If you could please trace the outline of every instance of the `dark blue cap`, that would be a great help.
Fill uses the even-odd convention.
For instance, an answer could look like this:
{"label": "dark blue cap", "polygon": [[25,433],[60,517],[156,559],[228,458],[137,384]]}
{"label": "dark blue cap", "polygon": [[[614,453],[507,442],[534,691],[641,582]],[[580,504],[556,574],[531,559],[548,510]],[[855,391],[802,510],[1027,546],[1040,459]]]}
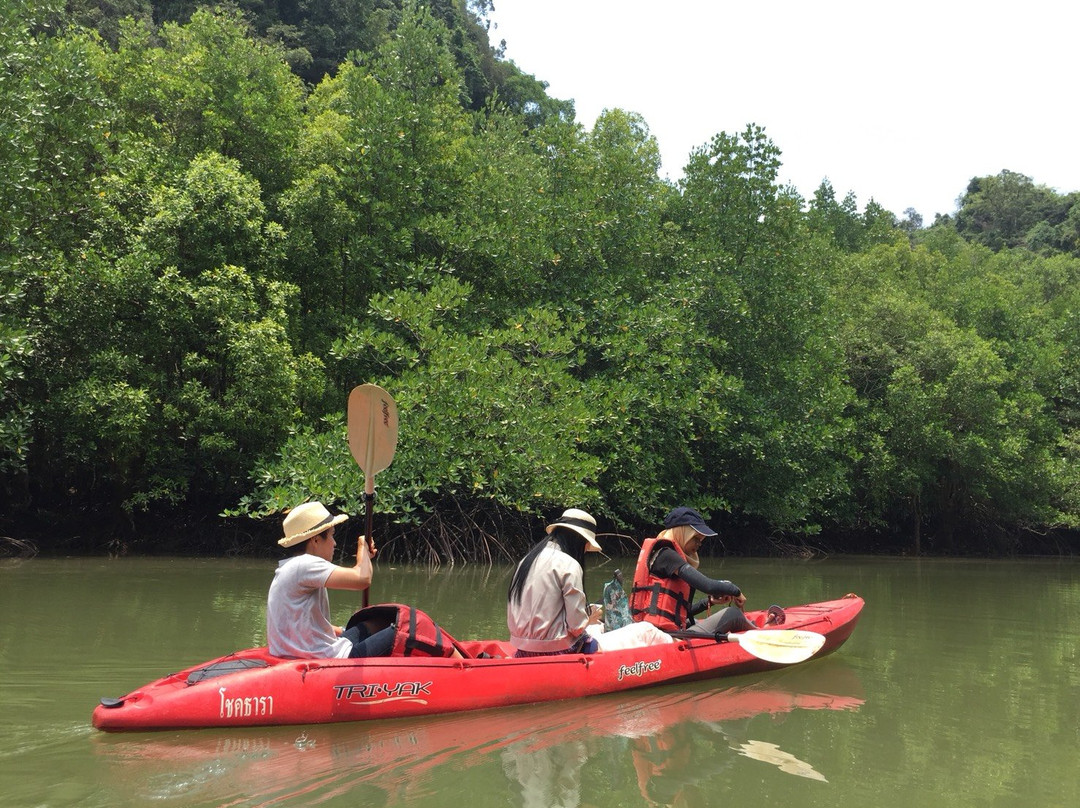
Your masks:
{"label": "dark blue cap", "polygon": [[717,535],[716,531],[707,525],[699,512],[689,507],[681,506],[671,511],[664,520],[664,528],[671,528],[684,525],[691,526],[694,530],[703,535],[709,537]]}

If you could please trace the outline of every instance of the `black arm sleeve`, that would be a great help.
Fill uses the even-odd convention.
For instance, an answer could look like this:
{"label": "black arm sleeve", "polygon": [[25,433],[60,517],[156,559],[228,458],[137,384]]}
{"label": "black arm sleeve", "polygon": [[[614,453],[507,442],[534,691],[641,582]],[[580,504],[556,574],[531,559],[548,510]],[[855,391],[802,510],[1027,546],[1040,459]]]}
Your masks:
{"label": "black arm sleeve", "polygon": [[709,595],[718,597],[729,596],[741,596],[741,589],[729,581],[712,579],[702,574],[689,563],[684,562],[676,573],[679,578],[690,584],[692,588]]}
{"label": "black arm sleeve", "polygon": [[649,570],[652,574],[662,578],[677,577],[680,569],[686,562],[680,554],[669,546],[664,546],[654,551],[649,563]]}

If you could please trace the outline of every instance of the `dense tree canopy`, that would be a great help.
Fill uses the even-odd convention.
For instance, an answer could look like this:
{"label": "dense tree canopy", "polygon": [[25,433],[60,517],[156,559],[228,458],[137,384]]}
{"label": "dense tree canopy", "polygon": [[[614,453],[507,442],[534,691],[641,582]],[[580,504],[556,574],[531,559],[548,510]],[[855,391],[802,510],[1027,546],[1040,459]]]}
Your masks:
{"label": "dense tree canopy", "polygon": [[[136,530],[150,516],[269,518],[310,497],[356,512],[363,479],[344,441],[346,395],[354,384],[376,381],[394,394],[402,417],[398,454],[379,480],[378,507],[402,553],[433,560],[513,555],[507,541],[564,506],[589,507],[616,530],[640,538],[676,503],[697,504],[722,528],[754,538],[747,549],[967,552],[1064,549],[1080,524],[1080,195],[1057,193],[1014,171],[970,179],[958,213],[924,228],[916,210],[897,216],[822,183],[809,201],[776,182],[783,156],[760,125],[717,135],[691,153],[677,185],[658,178],[659,150],[645,120],[630,111],[607,109],[591,130],[486,42],[486,2],[248,2],[221,7],[128,0],[39,3],[15,0],[0,25],[0,477],[7,531],[95,519],[110,530]],[[66,546],[63,531],[40,541],[43,550]]]}

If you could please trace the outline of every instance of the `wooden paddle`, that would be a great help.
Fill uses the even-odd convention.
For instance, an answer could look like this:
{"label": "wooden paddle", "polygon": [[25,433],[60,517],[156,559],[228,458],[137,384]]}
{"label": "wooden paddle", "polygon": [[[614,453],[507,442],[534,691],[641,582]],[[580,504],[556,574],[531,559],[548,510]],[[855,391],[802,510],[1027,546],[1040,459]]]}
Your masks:
{"label": "wooden paddle", "polygon": [[672,632],[672,636],[689,639],[712,639],[718,642],[737,642],[750,654],[761,659],[778,664],[792,664],[807,660],[820,650],[826,639],[824,635],[812,631],[783,629],[749,630],[737,633],[717,633],[712,635],[686,631]]}
{"label": "wooden paddle", "polygon": [[[347,413],[348,443],[352,454],[365,476],[365,481],[366,541],[372,546],[373,523],[374,475],[388,467],[395,453],[398,431],[398,415],[395,401],[385,390],[375,384],[364,384],[354,388],[349,395]],[[362,604],[365,608],[369,603],[369,590],[363,590]]]}

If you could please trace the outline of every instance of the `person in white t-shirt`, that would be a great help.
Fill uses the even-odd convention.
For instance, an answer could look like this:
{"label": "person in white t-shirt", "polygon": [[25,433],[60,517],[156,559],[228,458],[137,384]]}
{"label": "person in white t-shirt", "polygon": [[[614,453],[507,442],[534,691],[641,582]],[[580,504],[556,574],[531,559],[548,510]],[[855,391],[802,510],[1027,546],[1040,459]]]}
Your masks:
{"label": "person in white t-shirt", "polygon": [[371,560],[376,551],[363,536],[359,539],[355,566],[350,568],[331,563],[336,546],[334,528],[349,518],[347,514],[332,515],[321,502],[308,502],[294,508],[286,515],[283,525],[283,536],[277,543],[293,552],[279,563],[269,590],[267,605],[267,642],[270,653],[275,656],[293,658],[333,658],[383,656],[389,655],[394,642],[394,629],[388,625],[360,624],[346,630],[331,622],[327,589],[364,590],[370,586],[373,572]]}

